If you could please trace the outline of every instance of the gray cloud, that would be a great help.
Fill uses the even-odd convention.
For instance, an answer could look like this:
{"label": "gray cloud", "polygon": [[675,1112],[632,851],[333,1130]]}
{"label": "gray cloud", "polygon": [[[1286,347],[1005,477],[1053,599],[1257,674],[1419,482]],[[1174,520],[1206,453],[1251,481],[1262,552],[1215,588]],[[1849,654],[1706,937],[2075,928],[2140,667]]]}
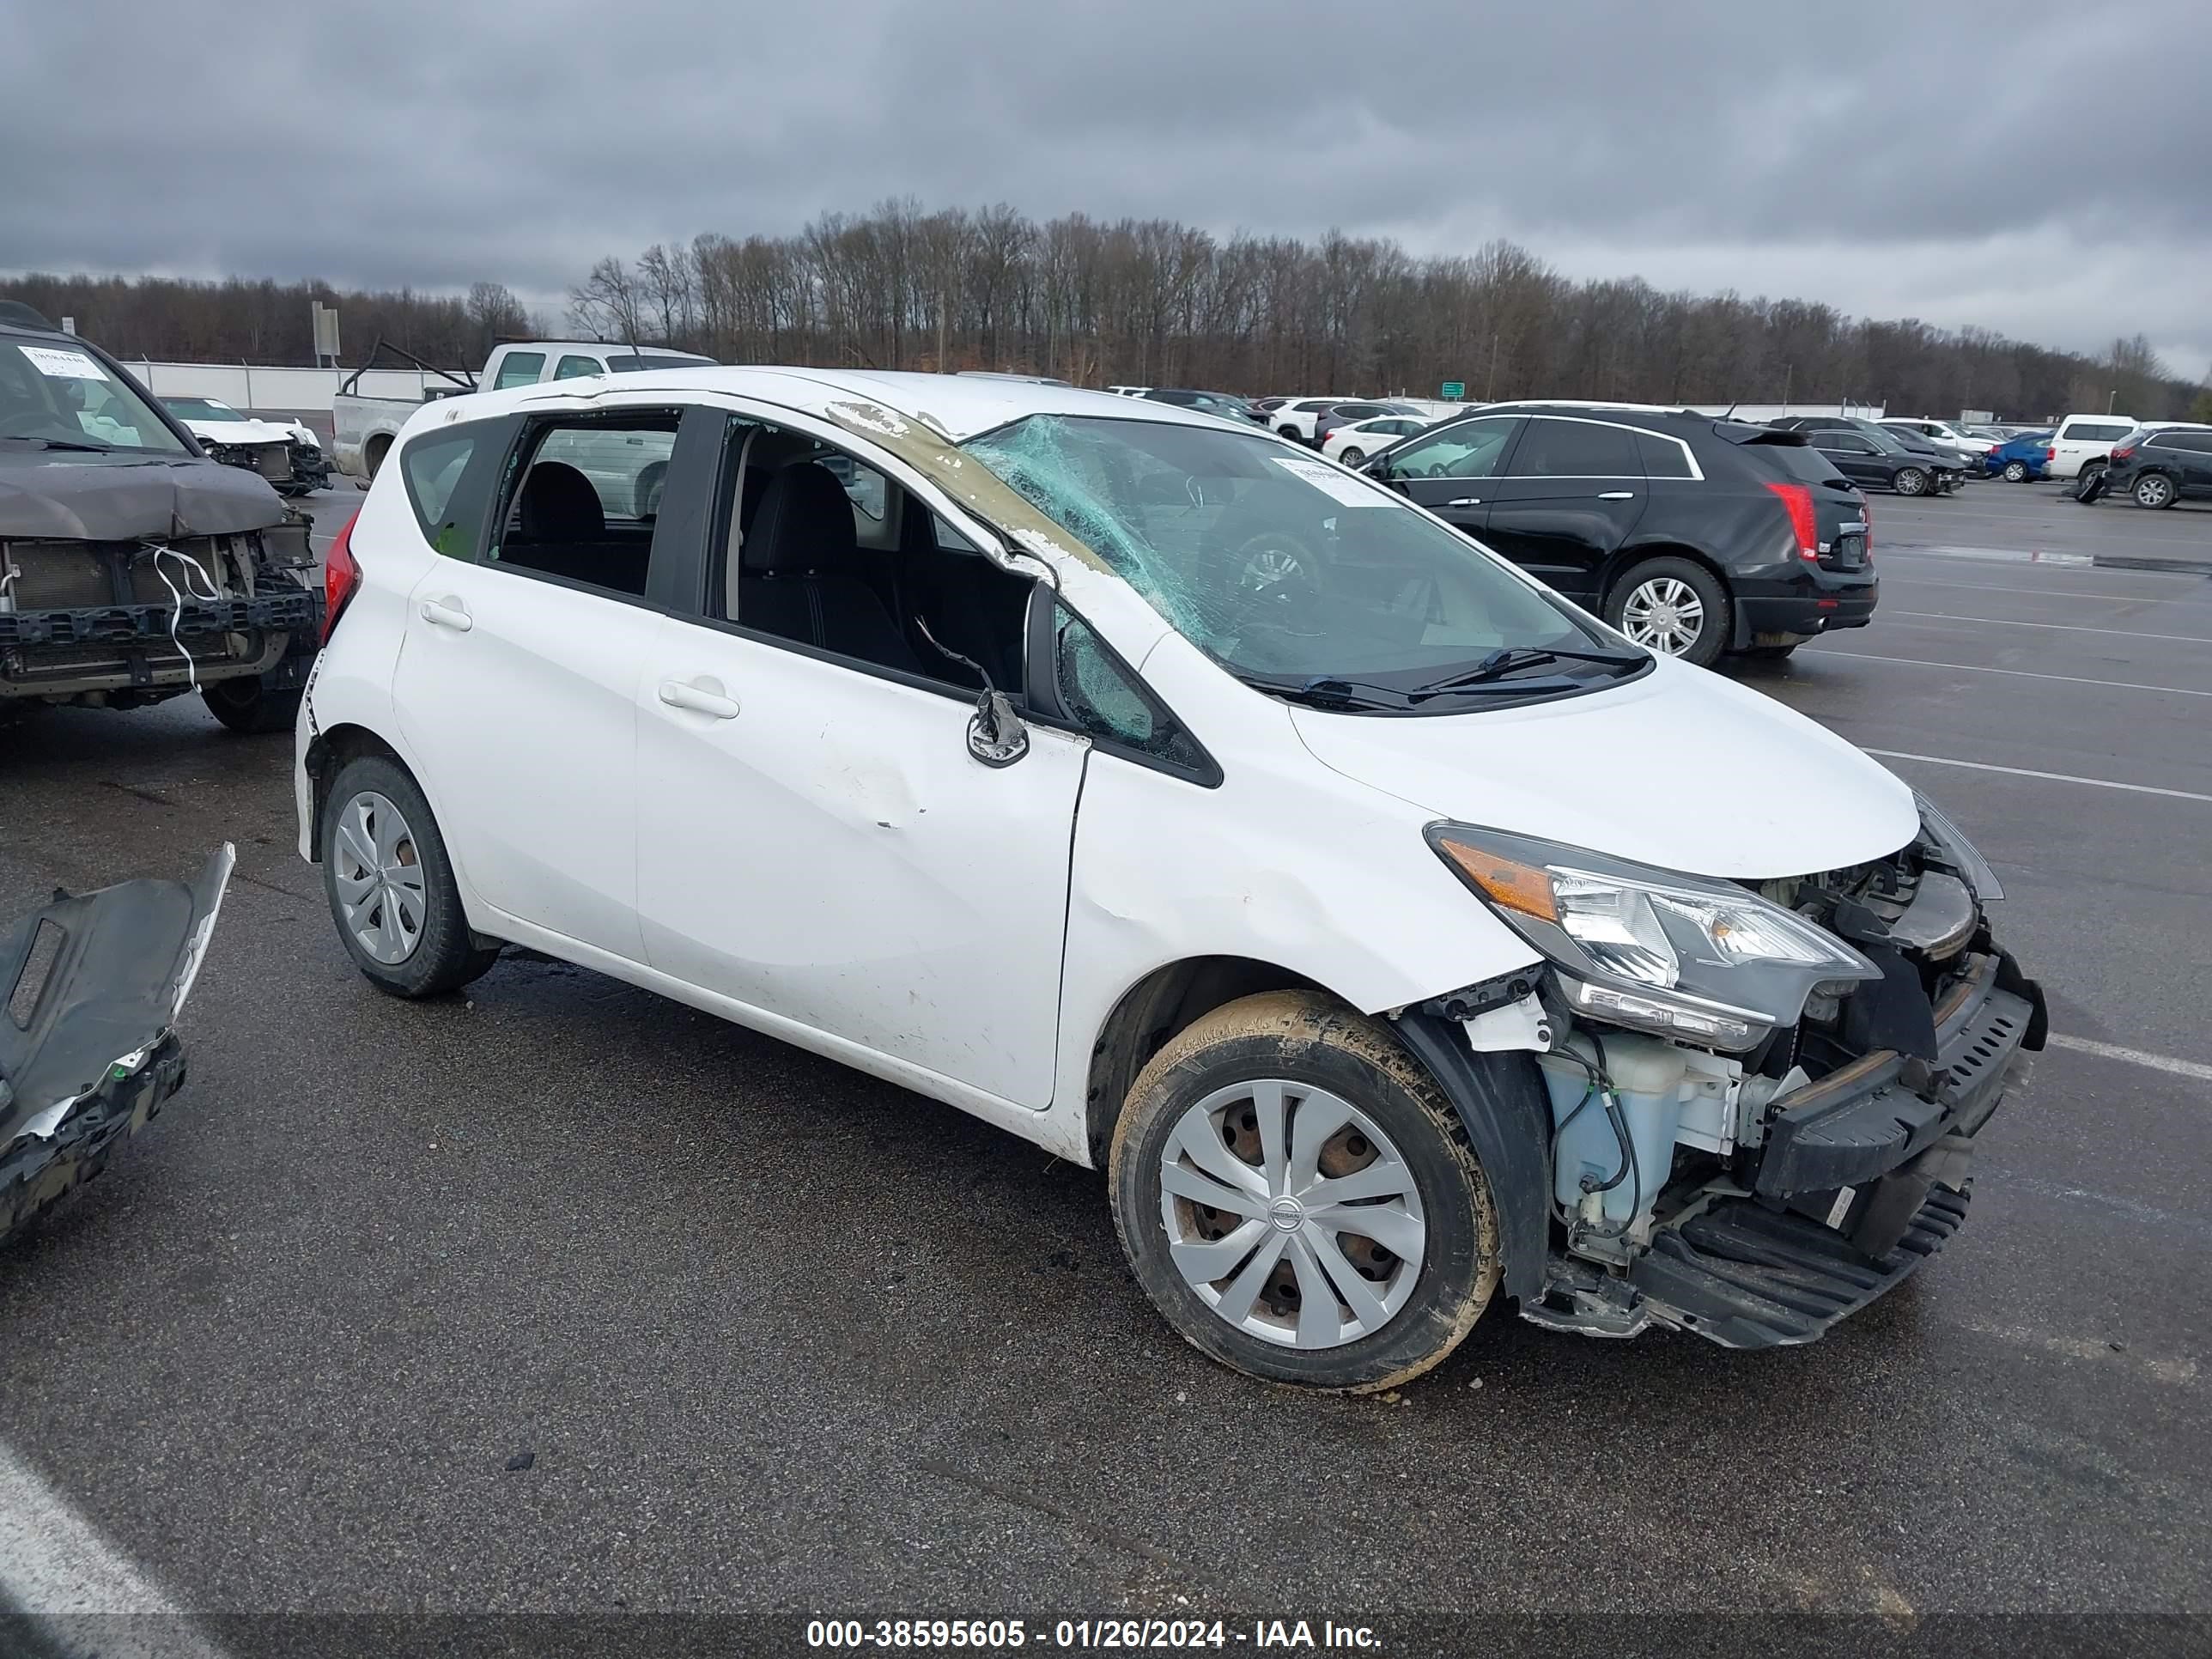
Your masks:
{"label": "gray cloud", "polygon": [[556,296],[598,256],[705,231],[787,233],[818,212],[911,193],[929,206],[1007,200],[1030,212],[1177,217],[1224,232],[1390,234],[1419,253],[1461,251],[1507,235],[1578,276],[1642,274],[1658,284],[1819,298],[1853,312],[1988,327],[2086,350],[2141,329],[2184,374],[2212,361],[2212,199],[2199,171],[2212,146],[2212,101],[2202,94],[2203,0],[2135,0],[2121,20],[2049,4],[1817,7],[1707,1],[1514,8],[1428,0],[1354,9],[1241,0],[828,0],[775,7],[706,0],[386,1],[340,15],[107,1],[0,11],[0,267],[255,275],[449,289],[483,276]]}

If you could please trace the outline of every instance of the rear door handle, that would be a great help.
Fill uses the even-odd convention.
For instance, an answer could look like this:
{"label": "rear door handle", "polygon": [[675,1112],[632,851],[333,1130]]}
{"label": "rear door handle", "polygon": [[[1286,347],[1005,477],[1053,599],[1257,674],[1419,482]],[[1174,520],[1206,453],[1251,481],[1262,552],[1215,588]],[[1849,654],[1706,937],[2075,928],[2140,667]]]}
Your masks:
{"label": "rear door handle", "polygon": [[472,618],[465,608],[459,605],[438,600],[425,600],[421,606],[421,614],[426,622],[460,632],[469,631],[473,626]]}
{"label": "rear door handle", "polygon": [[1480,497],[1466,496],[1447,501],[1443,505],[1448,507],[1469,507],[1482,504]]}
{"label": "rear door handle", "polygon": [[671,679],[660,683],[658,691],[659,700],[665,705],[702,713],[720,720],[735,719],[741,711],[736,700],[720,693],[718,682],[713,683],[713,687]]}
{"label": "rear door handle", "polygon": [[1618,491],[1601,492],[1595,499],[1606,501],[1621,501],[1634,499],[1633,491]]}

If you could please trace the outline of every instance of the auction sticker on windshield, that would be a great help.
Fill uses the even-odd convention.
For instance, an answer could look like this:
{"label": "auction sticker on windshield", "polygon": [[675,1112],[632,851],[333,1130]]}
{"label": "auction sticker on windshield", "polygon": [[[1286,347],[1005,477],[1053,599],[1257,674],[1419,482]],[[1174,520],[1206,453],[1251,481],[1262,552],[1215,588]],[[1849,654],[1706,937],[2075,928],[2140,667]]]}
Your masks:
{"label": "auction sticker on windshield", "polygon": [[1273,457],[1276,464],[1317,488],[1334,499],[1350,506],[1369,507],[1390,505],[1393,498],[1346,476],[1325,462],[1300,457]]}
{"label": "auction sticker on windshield", "polygon": [[90,357],[76,350],[21,345],[18,349],[41,373],[48,377],[104,380],[107,379],[104,370]]}

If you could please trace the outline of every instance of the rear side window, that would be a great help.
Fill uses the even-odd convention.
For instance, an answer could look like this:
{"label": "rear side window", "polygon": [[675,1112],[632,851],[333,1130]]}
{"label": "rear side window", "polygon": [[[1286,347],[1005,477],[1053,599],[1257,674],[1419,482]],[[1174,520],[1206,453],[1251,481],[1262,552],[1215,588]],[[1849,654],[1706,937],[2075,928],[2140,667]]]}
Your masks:
{"label": "rear side window", "polygon": [[2198,453],[2212,453],[2212,433],[2178,431],[2169,431],[2154,434],[2146,441],[2152,447]]}
{"label": "rear side window", "polygon": [[597,376],[606,372],[602,365],[596,358],[578,355],[565,355],[558,361],[554,378],[557,380]]}
{"label": "rear side window", "polygon": [[1539,416],[1533,417],[1513,459],[1512,476],[1528,477],[1633,477],[1644,476],[1633,432],[1619,427]]}
{"label": "rear side window", "polygon": [[2102,442],[2112,441],[2123,437],[2134,428],[2124,423],[2098,422],[2070,422],[2059,434],[2061,441]]}
{"label": "rear side window", "polygon": [[496,390],[537,383],[546,360],[543,352],[511,352],[502,360],[493,389]]}
{"label": "rear side window", "polygon": [[495,463],[488,454],[480,458],[477,451],[492,447],[500,422],[478,422],[441,430],[410,441],[400,457],[400,470],[410,502],[426,540],[442,556],[466,560],[477,557]]}
{"label": "rear side window", "polygon": [[[1689,478],[1694,476],[1685,446],[1675,441],[1657,434],[1639,431],[1633,435],[1644,476],[1650,478]],[[1802,454],[1810,452],[1789,445],[1790,451]]]}
{"label": "rear side window", "polygon": [[645,595],[659,504],[677,434],[680,411],[648,410],[583,419],[555,419],[532,423],[511,474],[510,490],[501,510],[501,537],[493,556],[498,563],[635,599]]}

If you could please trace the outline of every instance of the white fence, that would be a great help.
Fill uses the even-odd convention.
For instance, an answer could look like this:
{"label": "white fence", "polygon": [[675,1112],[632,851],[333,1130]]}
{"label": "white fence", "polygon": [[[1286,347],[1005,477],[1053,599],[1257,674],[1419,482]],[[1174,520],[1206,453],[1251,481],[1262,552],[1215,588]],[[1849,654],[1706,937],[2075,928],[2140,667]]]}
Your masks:
{"label": "white fence", "polygon": [[[330,411],[337,389],[352,372],[343,369],[124,360],[127,368],[156,395],[213,398],[241,409],[297,411]],[[431,386],[451,390],[453,384],[434,374],[410,368],[368,370],[362,374],[358,392],[366,396],[420,399]]]}

